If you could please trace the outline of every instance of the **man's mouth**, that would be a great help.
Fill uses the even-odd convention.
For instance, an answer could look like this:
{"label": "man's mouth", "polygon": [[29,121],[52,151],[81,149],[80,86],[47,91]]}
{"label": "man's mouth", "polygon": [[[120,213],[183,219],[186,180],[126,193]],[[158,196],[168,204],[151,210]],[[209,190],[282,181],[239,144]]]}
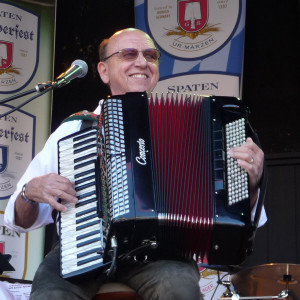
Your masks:
{"label": "man's mouth", "polygon": [[144,74],[132,74],[134,75],[130,75],[130,77],[137,78],[146,78],[144,79],[148,78],[148,76]]}

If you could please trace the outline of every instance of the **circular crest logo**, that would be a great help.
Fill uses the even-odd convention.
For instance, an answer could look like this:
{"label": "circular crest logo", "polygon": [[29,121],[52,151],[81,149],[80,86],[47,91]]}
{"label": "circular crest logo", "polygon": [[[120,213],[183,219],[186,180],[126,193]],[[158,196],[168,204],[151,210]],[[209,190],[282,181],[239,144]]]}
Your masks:
{"label": "circular crest logo", "polygon": [[0,93],[12,93],[20,90],[28,84],[33,77],[37,69],[39,53],[39,16],[31,12],[17,6],[6,3],[0,2]]}
{"label": "circular crest logo", "polygon": [[148,26],[153,37],[160,47],[169,54],[176,57],[192,59],[206,56],[220,48],[225,44],[232,35],[238,23],[241,6],[239,0],[217,0],[213,1],[209,0],[147,0],[147,6]]}

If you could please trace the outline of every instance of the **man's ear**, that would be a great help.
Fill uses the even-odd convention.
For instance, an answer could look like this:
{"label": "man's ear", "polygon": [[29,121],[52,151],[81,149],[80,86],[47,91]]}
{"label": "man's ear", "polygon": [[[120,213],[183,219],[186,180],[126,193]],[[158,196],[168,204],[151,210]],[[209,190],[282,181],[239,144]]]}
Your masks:
{"label": "man's ear", "polygon": [[105,62],[99,62],[97,68],[99,74],[103,83],[108,84],[109,82],[108,70],[107,65]]}

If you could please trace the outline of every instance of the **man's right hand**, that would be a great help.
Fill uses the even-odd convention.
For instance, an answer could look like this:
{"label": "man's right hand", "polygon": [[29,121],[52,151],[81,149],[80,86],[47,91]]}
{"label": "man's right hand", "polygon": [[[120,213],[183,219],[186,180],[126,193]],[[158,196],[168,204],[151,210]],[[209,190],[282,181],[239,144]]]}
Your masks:
{"label": "man's right hand", "polygon": [[21,192],[18,196],[15,203],[15,224],[24,228],[29,228],[33,225],[36,220],[38,216],[39,211],[39,207],[38,203],[47,203],[57,210],[63,212],[67,210],[66,206],[58,202],[58,198],[70,203],[77,203],[76,193],[74,188],[74,184],[66,178],[54,173],[51,173],[46,175],[35,178],[31,180],[26,184],[25,195],[26,198],[37,203],[37,204],[28,203],[26,200],[22,199]]}
{"label": "man's right hand", "polygon": [[54,173],[51,173],[46,175],[34,178],[26,184],[26,192],[25,194],[27,198],[33,201],[41,203],[47,203],[57,210],[63,212],[67,210],[66,206],[62,204],[57,201],[58,198],[70,203],[77,203],[76,192],[74,188],[74,184],[66,178]]}

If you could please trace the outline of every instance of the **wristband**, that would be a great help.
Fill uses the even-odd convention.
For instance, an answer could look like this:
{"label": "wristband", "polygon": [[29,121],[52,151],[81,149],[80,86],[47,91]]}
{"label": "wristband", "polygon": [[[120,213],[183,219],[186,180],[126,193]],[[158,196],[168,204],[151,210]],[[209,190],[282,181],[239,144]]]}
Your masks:
{"label": "wristband", "polygon": [[26,184],[24,184],[21,191],[21,196],[24,201],[32,205],[36,205],[38,203],[35,201],[33,201],[27,198],[25,194]]}

